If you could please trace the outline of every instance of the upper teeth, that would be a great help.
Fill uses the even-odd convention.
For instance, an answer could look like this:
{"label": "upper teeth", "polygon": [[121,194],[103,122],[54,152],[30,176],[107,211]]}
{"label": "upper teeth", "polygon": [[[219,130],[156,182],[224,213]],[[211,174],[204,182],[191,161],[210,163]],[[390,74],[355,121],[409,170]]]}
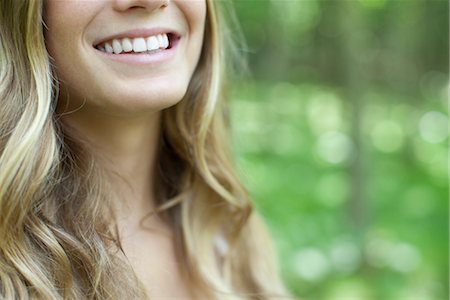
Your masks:
{"label": "upper teeth", "polygon": [[109,53],[119,54],[123,52],[143,52],[155,50],[160,49],[166,49],[169,45],[169,39],[166,33],[152,36],[145,38],[141,37],[135,38],[131,38],[115,39],[111,41],[106,42],[96,47],[101,51]]}

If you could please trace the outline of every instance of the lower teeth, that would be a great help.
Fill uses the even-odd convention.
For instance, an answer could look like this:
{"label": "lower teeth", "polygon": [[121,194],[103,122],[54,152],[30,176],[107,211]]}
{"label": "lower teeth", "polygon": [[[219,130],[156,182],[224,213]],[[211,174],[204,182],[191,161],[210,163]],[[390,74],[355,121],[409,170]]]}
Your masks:
{"label": "lower teeth", "polygon": [[162,51],[164,49],[158,49],[154,50],[149,50],[142,53],[149,54],[150,54]]}
{"label": "lower teeth", "polygon": [[[133,52],[135,51],[127,52],[122,52],[118,54],[151,54],[163,51],[164,50],[166,49],[157,49],[155,50],[149,50],[142,52]],[[102,49],[96,48],[99,50],[103,52],[106,52],[107,53],[104,49]],[[110,54],[116,54],[114,53],[108,53]]]}
{"label": "lower teeth", "polygon": [[123,52],[119,54],[151,54],[159,52],[165,50],[163,49],[157,49],[155,50],[149,50],[142,52],[133,52],[135,51],[127,52]]}

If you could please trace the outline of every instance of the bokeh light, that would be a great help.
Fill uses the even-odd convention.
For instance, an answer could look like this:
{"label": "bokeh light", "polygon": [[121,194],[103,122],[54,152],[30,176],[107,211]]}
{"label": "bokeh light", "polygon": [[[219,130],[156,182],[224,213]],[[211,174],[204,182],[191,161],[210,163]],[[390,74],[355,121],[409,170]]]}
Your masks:
{"label": "bokeh light", "polygon": [[252,75],[248,80],[239,80],[233,94],[230,114],[240,173],[255,201],[255,207],[261,213],[274,236],[279,253],[282,274],[294,295],[307,300],[410,300],[449,300],[448,155],[449,128],[448,105],[449,85],[448,31],[449,5],[447,1],[398,1],[376,0],[338,1],[271,1],[235,1],[239,19],[248,41],[248,48],[243,49],[249,58]]}

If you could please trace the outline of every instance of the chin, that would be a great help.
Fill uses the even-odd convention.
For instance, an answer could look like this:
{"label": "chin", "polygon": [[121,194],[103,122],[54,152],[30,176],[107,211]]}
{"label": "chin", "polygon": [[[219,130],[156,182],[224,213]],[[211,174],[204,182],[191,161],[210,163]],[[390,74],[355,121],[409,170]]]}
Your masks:
{"label": "chin", "polygon": [[125,93],[117,93],[110,95],[105,95],[103,103],[97,108],[108,112],[108,114],[133,116],[134,115],[141,115],[147,113],[157,112],[175,105],[181,101],[185,95],[187,90],[187,85],[181,86],[174,85],[173,87],[160,88],[156,90],[151,88],[138,90],[132,89]]}

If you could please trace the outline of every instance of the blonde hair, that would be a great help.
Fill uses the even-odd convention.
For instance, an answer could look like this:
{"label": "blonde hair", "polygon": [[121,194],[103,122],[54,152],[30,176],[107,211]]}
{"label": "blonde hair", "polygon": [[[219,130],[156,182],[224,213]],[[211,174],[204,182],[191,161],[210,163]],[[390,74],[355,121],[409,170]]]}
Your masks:
{"label": "blonde hair", "polygon": [[[42,15],[43,1],[1,0],[0,5],[0,169],[0,298],[12,299],[137,299],[145,296],[130,267],[113,254],[120,249],[119,236],[111,225],[114,219],[106,204],[105,177],[82,143],[63,126],[55,113],[57,83],[54,79],[45,45]],[[216,2],[207,0],[208,9],[202,54],[186,95],[177,105],[163,111],[160,150],[158,158],[160,175],[157,179],[159,212],[171,226],[174,232],[178,259],[193,292],[199,291],[209,299],[277,299],[287,294],[278,275],[270,240],[251,203],[246,191],[234,170],[228,143],[224,88],[227,54],[224,44],[230,44],[231,38]],[[219,238],[229,244],[228,251],[219,256],[214,241]]]}

